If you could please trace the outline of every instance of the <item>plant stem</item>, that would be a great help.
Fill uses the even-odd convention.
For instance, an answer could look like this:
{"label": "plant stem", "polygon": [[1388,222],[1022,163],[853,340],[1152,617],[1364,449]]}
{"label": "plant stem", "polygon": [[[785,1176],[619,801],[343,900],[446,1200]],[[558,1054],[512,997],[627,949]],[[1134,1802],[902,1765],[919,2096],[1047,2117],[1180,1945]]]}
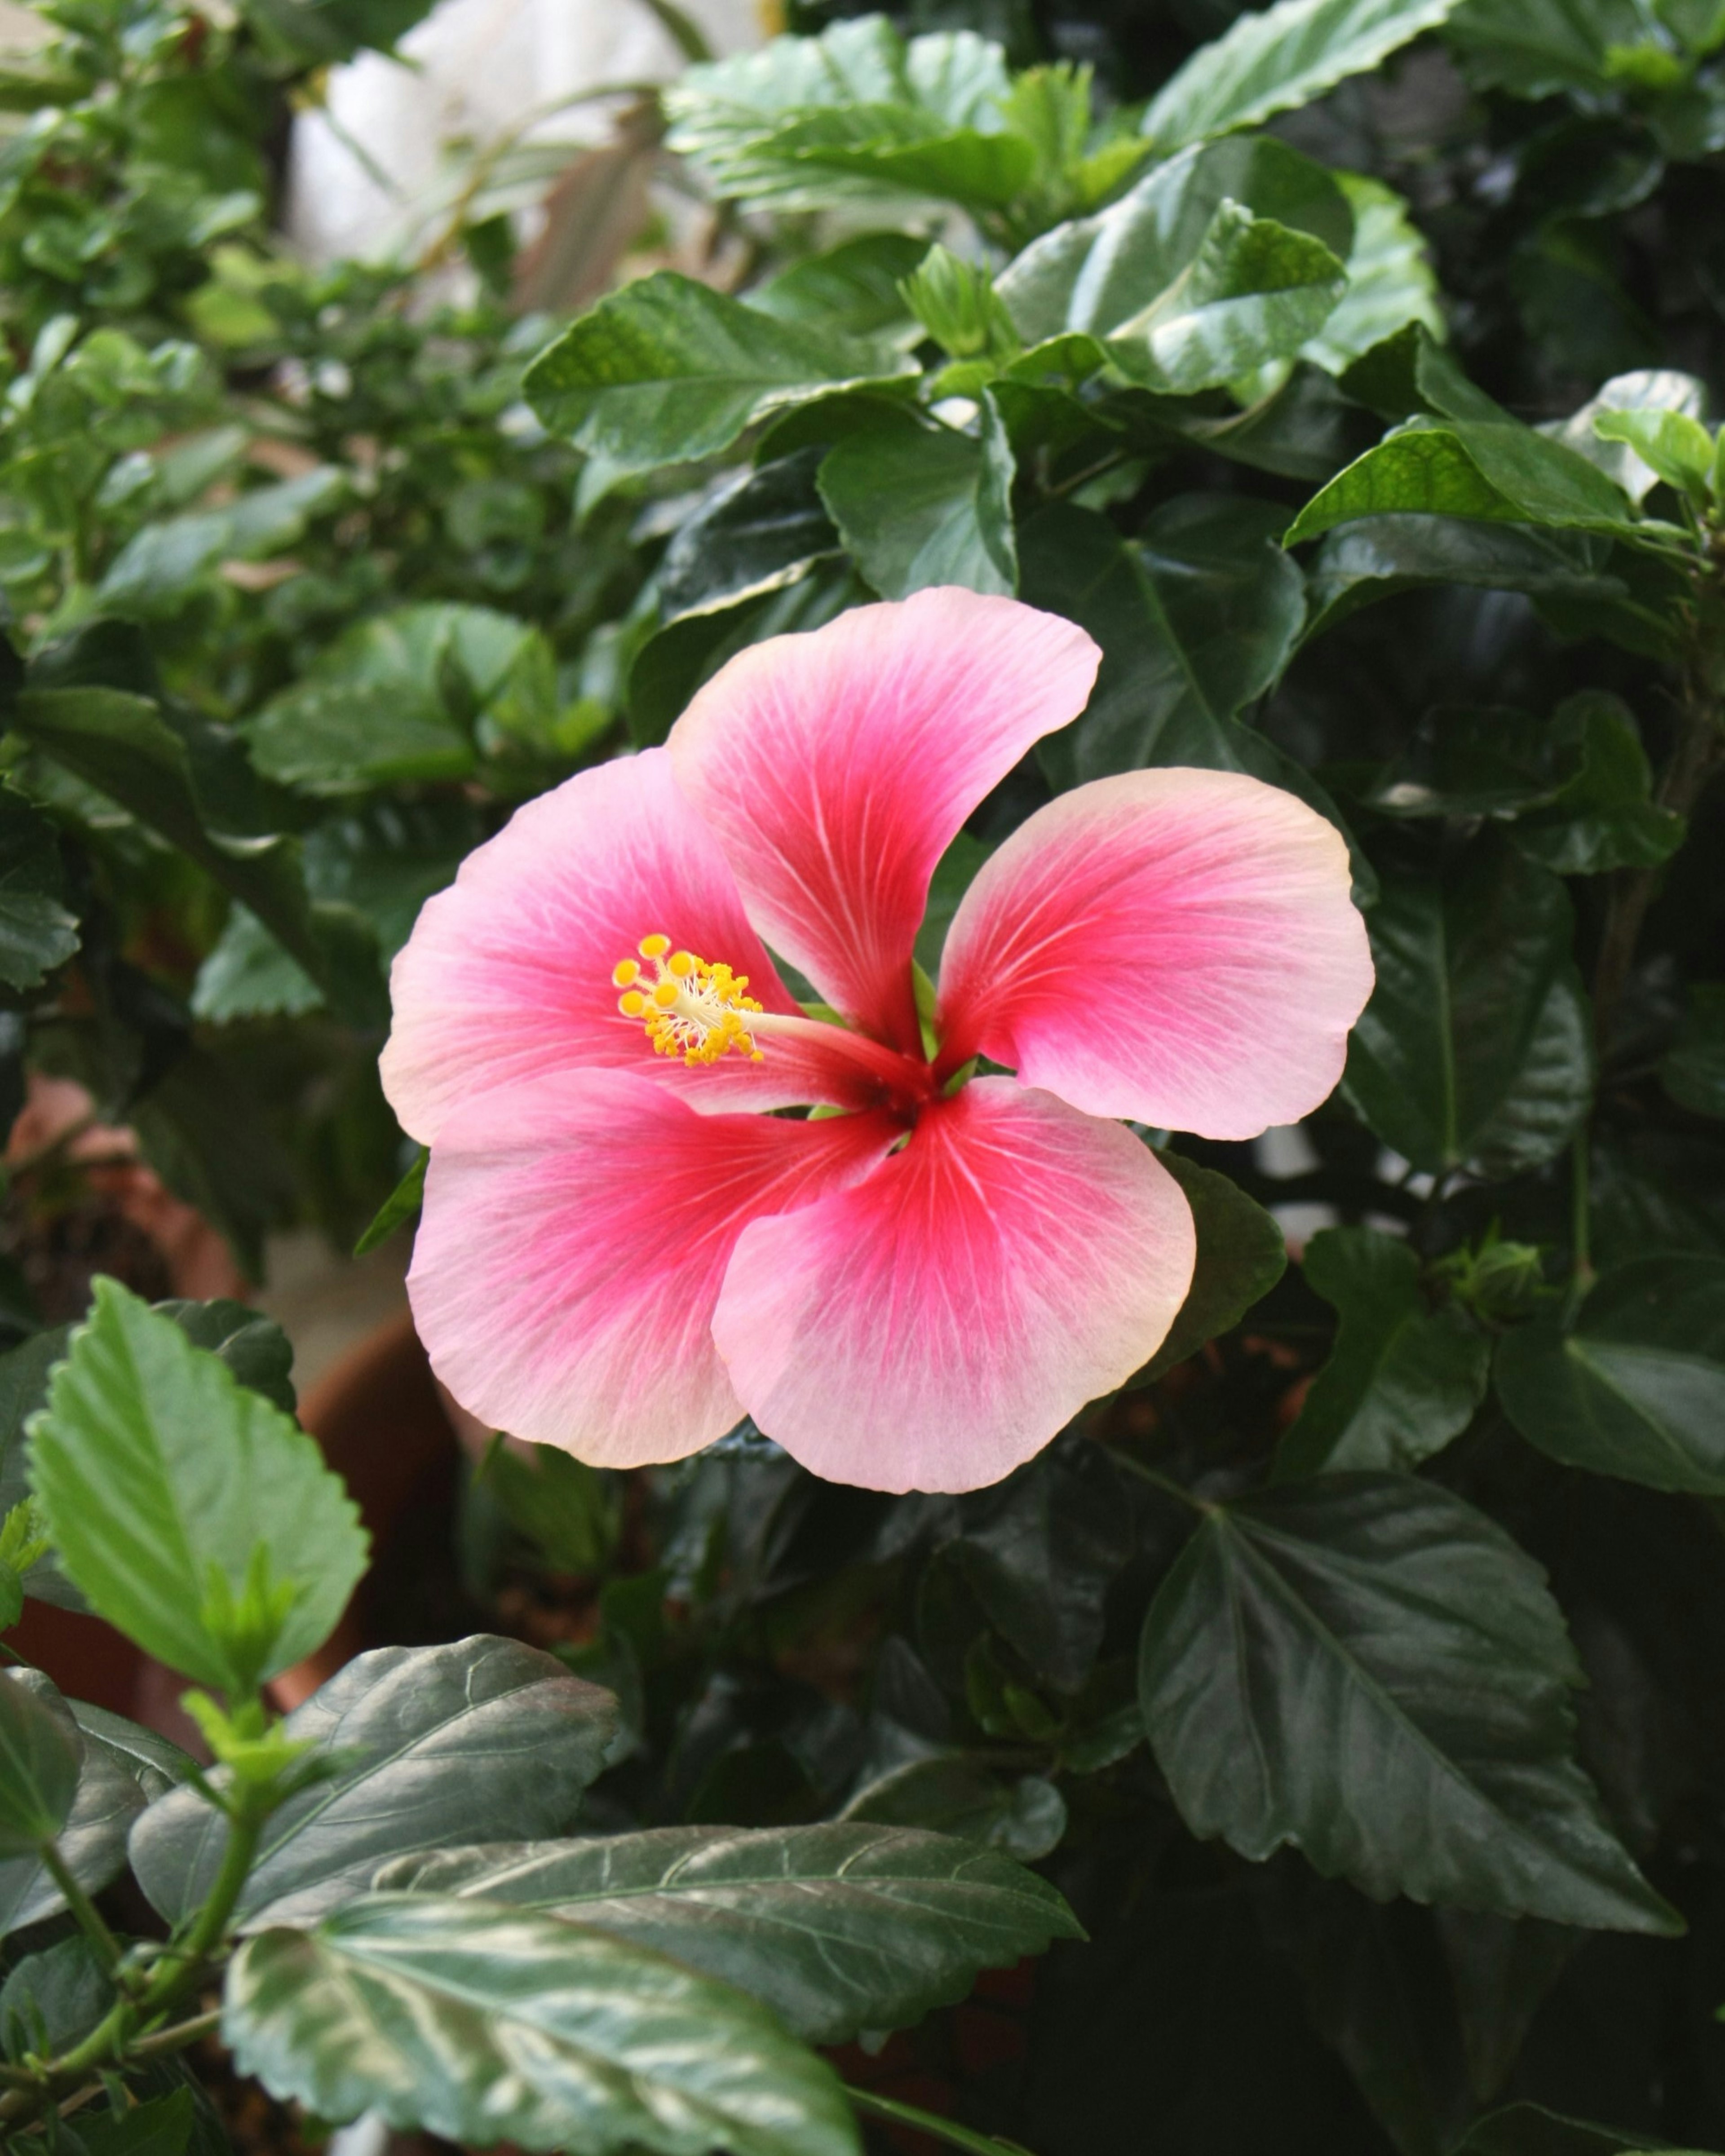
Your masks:
{"label": "plant stem", "polygon": [[177,2051],[193,2043],[219,2025],[222,2010],[218,2006],[138,2041],[130,2048],[132,2059],[147,2059]]}
{"label": "plant stem", "polygon": [[1589,1158],[1590,1136],[1585,1122],[1572,1139],[1571,1210],[1572,1264],[1566,1317],[1572,1315],[1594,1279],[1594,1270],[1590,1259]]}
{"label": "plant stem", "polygon": [[1029,2156],[1019,2144],[986,2136],[915,2107],[866,2092],[847,2083],[845,2089],[855,2109],[915,2129],[975,2156]]}
{"label": "plant stem", "polygon": [[69,1906],[69,1909],[93,1947],[103,1968],[111,1974],[121,1959],[121,1948],[107,1924],[67,1866],[55,1842],[50,1840],[41,1846],[40,1859]]}

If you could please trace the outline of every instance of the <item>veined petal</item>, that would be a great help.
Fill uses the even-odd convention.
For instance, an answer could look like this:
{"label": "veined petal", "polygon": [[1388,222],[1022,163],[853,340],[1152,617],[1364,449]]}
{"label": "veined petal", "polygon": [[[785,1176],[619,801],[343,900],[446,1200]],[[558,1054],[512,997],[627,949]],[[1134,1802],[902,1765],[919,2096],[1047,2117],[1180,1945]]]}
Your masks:
{"label": "veined petal", "polygon": [[654,932],[749,978],[751,993],[770,1012],[798,1011],[754,931],[718,842],[680,792],[666,752],[659,749],[587,770],[518,809],[503,831],[466,858],[452,887],[429,900],[391,973],[393,1027],[381,1061],[384,1089],[404,1130],[424,1143],[435,1142],[449,1113],[482,1091],[576,1067],[629,1069],[673,1085],[704,1111],[855,1099],[857,1078],[803,1042],[774,1044],[758,1064],[735,1056],[695,1070],[654,1053],[640,1024],[619,1014],[612,969]]}
{"label": "veined petal", "polygon": [[682,1457],[721,1435],[742,1414],[709,1330],[713,1310],[736,1240],[752,1220],[806,1204],[862,1173],[891,1145],[897,1127],[869,1113],[807,1121],[759,1115],[701,1115],[670,1090],[631,1074],[591,1070],[565,1073],[483,1096],[446,1120],[433,1151],[408,1287],[414,1319],[434,1369],[461,1405],[490,1426],[608,1466],[634,1466]]}
{"label": "veined petal", "polygon": [[1008,1080],[983,1078],[922,1113],[907,1145],[859,1181],[793,1213],[757,1221],[740,1236],[720,1295],[712,1329],[737,1395],[761,1427],[815,1474],[885,1491],[964,1491],[995,1482],[1044,1446],[1086,1402],[1118,1386],[1155,1352],[1185,1296],[1196,1255],[1193,1219],[1178,1185],[1137,1136]]}
{"label": "veined petal", "polygon": [[942,587],[899,603],[852,609],[818,631],[773,639],[738,654],[696,695],[668,742],[680,783],[725,847],[757,927],[839,1009],[911,1054],[919,1049],[909,966],[934,866],[968,815],[1040,737],[1071,721],[1085,706],[1101,655],[1076,625],[1009,599]]}
{"label": "veined petal", "polygon": [[1347,847],[1334,827],[1289,793],[1240,773],[1168,767],[1130,773],[1081,786],[1033,814],[983,865],[960,905],[945,944],[941,985],[944,1070],[980,1052],[1086,1111],[1223,1139],[1244,1139],[1307,1113],[1329,1094],[1343,1071],[1348,1034],[1372,989],[1373,970],[1364,925],[1352,902]]}

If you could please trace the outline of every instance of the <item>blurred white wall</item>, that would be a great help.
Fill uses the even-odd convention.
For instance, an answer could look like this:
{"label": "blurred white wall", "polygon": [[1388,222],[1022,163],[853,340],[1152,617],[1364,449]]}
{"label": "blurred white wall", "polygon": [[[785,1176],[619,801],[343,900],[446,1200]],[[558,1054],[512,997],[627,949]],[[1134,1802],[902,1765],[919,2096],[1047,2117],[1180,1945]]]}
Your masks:
{"label": "blurred white wall", "polygon": [[[445,0],[402,42],[403,62],[370,54],[333,72],[327,89],[327,113],[307,112],[295,124],[290,182],[289,229],[302,252],[319,261],[387,250],[398,238],[415,203],[425,199],[442,173],[441,146],[458,138],[484,145],[570,92],[608,85],[668,80],[685,64],[669,34],[641,0]],[[757,0],[679,0],[717,54],[757,44],[777,9]],[[601,105],[580,106],[540,122],[534,133],[560,141],[601,141],[608,132],[609,111]]]}

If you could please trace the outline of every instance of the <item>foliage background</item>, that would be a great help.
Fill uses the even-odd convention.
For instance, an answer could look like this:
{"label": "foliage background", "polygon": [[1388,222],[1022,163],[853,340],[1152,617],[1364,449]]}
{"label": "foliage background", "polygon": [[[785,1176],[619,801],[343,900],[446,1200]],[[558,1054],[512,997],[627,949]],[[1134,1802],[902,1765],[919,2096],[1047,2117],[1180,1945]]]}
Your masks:
{"label": "foliage background", "polygon": [[[697,68],[557,181],[551,231],[575,234],[622,174],[720,205],[691,242],[674,218],[629,234],[631,270],[655,270],[564,328],[593,263],[557,283],[510,210],[547,180],[530,156],[454,176],[418,259],[395,267],[295,264],[271,236],[283,126],[339,57],[388,42],[414,0],[256,0],[225,26],[178,0],[50,0],[57,39],[0,80],[0,572],[14,652],[0,801],[0,1086],[15,1112],[29,1071],[75,1075],[255,1272],[266,1230],[310,1220],[351,1242],[411,1163],[376,1087],[382,967],[423,899],[525,798],[584,762],[661,738],[688,694],[741,645],[845,606],[960,580],[1070,613],[1108,664],[1091,712],[982,810],[937,878],[925,959],[986,850],[1055,789],[1137,762],[1204,762],[1256,771],[1317,801],[1348,830],[1381,983],[1337,1099],[1254,1147],[1174,1142],[1200,1227],[1201,1275],[1174,1349],[1001,1489],[897,1502],[815,1484],[746,1430],[687,1468],[617,1481],[555,1459],[496,1454],[462,1506],[444,1604],[395,1623],[452,1635],[483,1619],[551,1646],[623,1702],[629,1738],[587,1815],[603,1826],[849,1819],[939,1825],[1038,1863],[1090,1933],[990,2004],[929,2016],[881,2069],[1040,2151],[1583,2155],[1651,2139],[1725,2148],[1725,951],[1719,753],[1725,689],[1716,446],[1725,295],[1725,13],[1702,0],[1311,1],[1310,66],[1189,59],[1234,21],[1226,1],[922,8],[908,34],[962,36],[936,90],[888,30],[816,7],[839,85],[815,95],[789,60],[769,95]],[[17,1174],[8,1191],[9,1475],[41,1329],[78,1314],[53,1261],[90,1200],[64,1155]],[[1082,285],[1078,265],[1125,234],[1114,284]]]}

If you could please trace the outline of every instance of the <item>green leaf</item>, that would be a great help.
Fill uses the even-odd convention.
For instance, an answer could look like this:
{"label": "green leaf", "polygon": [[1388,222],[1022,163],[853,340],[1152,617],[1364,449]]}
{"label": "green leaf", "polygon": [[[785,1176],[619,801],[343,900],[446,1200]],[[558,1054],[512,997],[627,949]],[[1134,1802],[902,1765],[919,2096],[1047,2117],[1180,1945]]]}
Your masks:
{"label": "green leaf", "polygon": [[1568,698],[1553,715],[1549,731],[1553,753],[1572,758],[1579,767],[1542,808],[1516,823],[1515,842],[1521,850],[1559,875],[1595,874],[1619,868],[1656,866],[1675,853],[1686,834],[1683,818],[1654,804],[1651,769],[1630,711],[1619,699],[1605,691],[1592,690]]}
{"label": "green leaf", "polygon": [[1605,1273],[1591,1290],[1568,1331],[1554,1321],[1539,1320],[1505,1334],[1497,1348],[1493,1375],[1505,1411],[1528,1442],[1565,1464],[1671,1491],[1725,1496],[1725,1259],[1687,1253],[1636,1258]]}
{"label": "green leaf", "polygon": [[495,1444],[486,1455],[478,1479],[511,1525],[526,1537],[548,1569],[577,1574],[602,1571],[615,1548],[620,1525],[619,1488],[615,1476],[552,1447],[511,1440]]}
{"label": "green leaf", "polygon": [[996,281],[996,290],[1026,344],[1035,346],[1071,332],[1106,339],[1154,307],[1197,258],[1224,203],[1321,243],[1332,257],[1346,259],[1356,239],[1356,227],[1349,198],[1337,177],[1274,136],[1240,136],[1191,148],[1158,167],[1105,210],[1058,226],[1022,252]]}
{"label": "green leaf", "polygon": [[924,424],[907,416],[850,434],[827,453],[818,471],[820,497],[864,578],[884,598],[898,600],[928,586],[959,584],[983,593],[1011,594],[1017,583],[1017,560],[1010,504],[1014,462],[993,399],[985,390],[980,400],[976,437],[937,424]]}
{"label": "green leaf", "polygon": [[1610,531],[1630,529],[1627,503],[1618,487],[1594,466],[1553,439],[1511,420],[1446,424],[1417,418],[1348,467],[1307,504],[1287,531],[1285,544],[1295,546],[1353,520],[1391,514],[1436,515],[1486,521]]}
{"label": "green leaf", "polygon": [[[616,1702],[572,1675],[550,1656],[512,1641],[481,1635],[434,1648],[373,1650],[348,1664],[286,1718],[282,1732],[335,1757],[336,1771],[274,1813],[239,1907],[246,1926],[310,1921],[362,1892],[385,1860],[465,1841],[479,1824],[501,1835],[525,1840],[559,1833],[570,1826],[583,1790],[599,1772],[616,1726]],[[174,1922],[189,1915],[211,1889],[225,1845],[225,1821],[194,1789],[182,1788],[154,1803],[132,1834],[132,1868],[153,1906]]]}
{"label": "green leaf", "polygon": [[1576,739],[1560,740],[1552,722],[1515,708],[1435,706],[1425,715],[1400,753],[1373,772],[1363,797],[1377,814],[1395,819],[1512,818],[1554,801],[1581,767],[1581,746]]}
{"label": "green leaf", "polygon": [[109,1710],[84,1701],[74,1700],[68,1702],[88,1745],[93,1744],[137,1784],[146,1802],[151,1802],[187,1780],[196,1769],[193,1758],[172,1741]]}
{"label": "green leaf", "polygon": [[195,2100],[191,2087],[182,2087],[161,2097],[132,2103],[124,2109],[87,2107],[80,2111],[65,2138],[77,2156],[183,2156],[191,2143],[195,2124]]}
{"label": "green leaf", "polygon": [[220,936],[201,964],[189,1004],[193,1017],[218,1024],[244,1018],[305,1015],[322,1007],[322,990],[247,907],[234,905]]}
{"label": "green leaf", "polygon": [[1043,1951],[1052,1938],[1082,1934],[1055,1889],[1002,1854],[912,1830],[838,1822],[779,1829],[670,1828],[575,1842],[485,1845],[403,1861],[378,1874],[380,1888],[487,1898],[593,1927],[659,1952],[763,2000],[798,2037],[819,2045],[848,2041],[863,2030],[900,2028],[967,1995],[978,1973]]}
{"label": "green leaf", "polygon": [[8,718],[30,743],[184,853],[233,896],[253,911],[323,989],[336,1012],[357,1024],[376,1020],[382,995],[374,940],[346,909],[316,908],[308,899],[294,842],[280,838],[264,843],[240,778],[253,778],[239,745],[171,724],[170,714],[146,698],[110,688],[82,686],[28,690],[13,701]]}
{"label": "green leaf", "polygon": [[1173,1150],[1163,1150],[1157,1157],[1179,1184],[1192,1211],[1199,1242],[1192,1284],[1163,1344],[1132,1382],[1147,1383],[1195,1353],[1212,1338],[1231,1329],[1280,1280],[1288,1261],[1286,1239],[1280,1224],[1226,1177],[1190,1161]]}
{"label": "green leaf", "polygon": [[1694,416],[1681,410],[1651,408],[1617,409],[1608,407],[1594,413],[1594,430],[1604,441],[1625,443],[1656,477],[1697,502],[1706,503],[1715,454],[1714,439]]}
{"label": "green leaf", "polygon": [[1725,987],[1705,983],[1692,988],[1676,1040],[1660,1065],[1660,1077],[1665,1090],[1671,1099],[1693,1113],[1725,1118]]}
{"label": "green leaf", "polygon": [[1010,128],[1003,108],[1009,82],[1000,47],[967,30],[903,40],[882,16],[833,24],[819,38],[780,37],[756,51],[689,69],[665,94],[671,148],[689,161],[715,194],[795,209],[819,208],[852,198],[890,195],[944,198],[983,209],[1009,203],[1031,181],[1038,161],[1035,142]]}
{"label": "green leaf", "polygon": [[8,786],[0,785],[0,983],[18,991],[35,988],[80,947],[77,918],[64,906],[64,877],[54,829],[23,796]]}
{"label": "green leaf", "polygon": [[1699,421],[1706,404],[1706,386],[1694,376],[1673,369],[1636,370],[1607,380],[1597,393],[1565,421],[1547,431],[1607,472],[1633,502],[1640,503],[1661,475],[1636,454],[1629,439],[1614,428],[1609,434],[1595,429],[1595,421],[1605,414],[1620,422],[1630,413],[1648,417],[1674,413]]}
{"label": "green leaf", "polygon": [[425,1179],[429,1161],[429,1149],[421,1147],[413,1164],[408,1168],[356,1244],[353,1253],[354,1257],[362,1257],[389,1240],[401,1225],[417,1216],[423,1204]]}
{"label": "green leaf", "polygon": [[200,1301],[173,1298],[151,1306],[153,1312],[172,1321],[194,1346],[217,1358],[239,1382],[292,1416],[298,1404],[291,1375],[294,1345],[279,1323],[247,1305],[227,1299]]}
{"label": "green leaf", "polygon": [[114,1982],[96,1958],[90,1942],[80,1933],[24,1958],[11,1969],[0,1989],[0,2047],[8,2059],[18,2063],[29,2050],[44,2058],[56,2056],[93,2030],[115,2001]]}
{"label": "green leaf", "polygon": [[1422,322],[1435,336],[1443,335],[1444,325],[1436,279],[1422,234],[1411,220],[1405,201],[1386,185],[1360,174],[1344,172],[1335,175],[1353,213],[1353,241],[1345,257],[1348,287],[1321,329],[1303,349],[1306,358],[1337,375],[1355,360],[1410,322]]}
{"label": "green leaf", "polygon": [[780,590],[715,611],[681,617],[647,638],[630,667],[628,688],[629,729],[637,747],[659,746],[698,688],[740,649],[773,636],[817,628],[865,594],[848,569],[842,575],[822,569]]}
{"label": "green leaf", "polygon": [[1486,1335],[1453,1304],[1434,1308],[1421,1292],[1420,1260],[1404,1241],[1375,1229],[1337,1227],[1320,1231],[1307,1246],[1302,1265],[1308,1286],[1337,1309],[1339,1321],[1335,1345],[1277,1450],[1277,1477],[1348,1470],[1411,1470],[1466,1429],[1486,1393],[1491,1346]]}
{"label": "green leaf", "polygon": [[800,580],[819,562],[838,553],[840,542],[814,483],[824,451],[814,445],[726,479],[697,513],[673,534],[660,565],[658,587],[664,619],[668,623],[693,614],[708,613],[773,593]]}
{"label": "green leaf", "polygon": [[96,596],[105,612],[121,619],[146,620],[172,614],[182,608],[204,581],[228,560],[251,560],[282,552],[300,539],[310,518],[332,507],[347,492],[346,475],[335,467],[320,466],[311,472],[243,494],[227,507],[197,512],[141,529],[121,551],[101,582]]}
{"label": "green leaf", "polygon": [[683,276],[665,270],[630,284],[580,318],[530,367],[524,382],[527,397],[547,429],[624,471],[647,471],[665,464],[714,456],[731,446],[749,426],[772,414],[843,388],[882,385],[915,369],[911,360],[827,331],[778,320]]}
{"label": "green leaf", "polygon": [[927,252],[927,240],[911,234],[882,231],[864,234],[795,263],[747,295],[748,305],[779,320],[814,326],[850,337],[870,339],[900,331],[915,332],[900,286]]}
{"label": "green leaf", "polygon": [[1621,601],[1626,588],[1604,573],[1612,550],[1606,538],[1590,533],[1398,511],[1350,521],[1327,534],[1308,569],[1310,610],[1305,636],[1307,642],[1365,605],[1409,589],[1450,584],[1568,598],[1595,607],[1602,596]]}
{"label": "green leaf", "polygon": [[501,2137],[529,2150],[578,2148],[598,2156],[640,2150],[696,2156],[719,2147],[741,2156],[858,2156],[857,2131],[833,2071],[787,2035],[772,2011],[722,1984],[605,1933],[478,1900],[404,1894],[370,1896],[326,1918],[314,1933],[274,1930],[246,1943],[227,1974],[223,2029],[240,2070],[332,2122],[372,2111],[396,2127],[424,2128],[450,2140],[485,2144]]}
{"label": "green leaf", "polygon": [[993,1769],[985,1759],[953,1751],[912,1759],[877,1775],[851,1796],[844,1808],[843,1819],[929,1829],[1007,1852],[1024,1862],[1037,1861],[1059,1846],[1067,1824],[1067,1807],[1055,1784],[1040,1775],[1017,1775]]}
{"label": "green leaf", "polygon": [[1109,354],[1132,379],[1152,388],[1183,394],[1244,380],[1267,363],[1290,357],[1312,340],[1332,314],[1346,285],[1346,272],[1336,256],[1319,240],[1224,201],[1192,260],[1152,305],[1122,325],[1109,339]]}
{"label": "green leaf", "polygon": [[1163,87],[1145,114],[1142,130],[1164,153],[1195,141],[1255,124],[1275,113],[1307,104],[1343,79],[1374,69],[1396,49],[1447,19],[1457,0],[1279,0],[1277,6],[1240,16],[1223,36],[1197,51]]}
{"label": "green leaf", "polygon": [[28,1673],[8,1668],[0,1674],[7,1681],[0,1684],[0,1859],[30,1856],[65,1825],[77,1789],[83,1748],[74,1721],[51,1686],[44,1697],[22,1681]]}
{"label": "green leaf", "polygon": [[[365,1566],[367,1543],[355,1508],[311,1439],[259,1394],[241,1385],[223,1360],[194,1348],[181,1328],[110,1280],[98,1279],[92,1316],[73,1336],[69,1357],[51,1378],[46,1408],[30,1422],[32,1477],[64,1568],[96,1610],[157,1658],[205,1685],[241,1692],[312,1651],[332,1630]],[[247,1643],[224,1625],[218,1588],[244,1602],[254,1550],[265,1552],[273,1577],[291,1597],[266,1637]]]}
{"label": "green leaf", "polygon": [[1395,1895],[1599,1928],[1673,1932],[1681,1922],[1645,1882],[1604,1820],[1591,1784],[1574,1762],[1571,1695],[1583,1675],[1542,1571],[1495,1524],[1445,1490],[1407,1476],[1349,1473],[1293,1482],[1205,1512],[1204,1522],[1157,1594],[1142,1636],[1139,1691],[1150,1743],[1188,1826],[1256,1861],[1292,1843],[1322,1876],[1346,1877],[1378,1901]]}
{"label": "green leaf", "polygon": [[[1641,2136],[1565,2118],[1532,2102],[1515,2103],[1477,2122],[1455,2150],[1455,2156],[1621,2156],[1621,2152],[1656,2150],[1657,2145]],[[1682,2152],[1662,2150],[1658,2156],[1682,2156]]]}
{"label": "green leaf", "polygon": [[[133,1762],[80,1717],[92,1712],[80,1702],[66,1702],[45,1676],[32,1669],[6,1671],[9,1682],[59,1725],[62,1738],[70,1744],[75,1785],[69,1811],[54,1834],[61,1859],[80,1885],[91,1892],[106,1886],[125,1869],[127,1830],[146,1800]],[[0,1862],[0,1934],[9,1934],[61,1911],[66,1905],[60,1888],[32,1851]]]}
{"label": "green leaf", "polygon": [[1589,1015],[1571,951],[1571,907],[1561,881],[1517,854],[1507,839],[1487,832],[1435,871],[1388,870],[1368,919],[1377,985],[1352,1037],[1343,1090],[1379,1137],[1420,1171],[1439,1175],[1461,1168],[1492,1180],[1538,1165],[1563,1148],[1592,1100],[1594,1062]]}
{"label": "green leaf", "polygon": [[1541,98],[1566,92],[1610,93],[1619,87],[1611,55],[1633,50],[1648,43],[1648,14],[1633,0],[1469,0],[1452,18],[1450,35],[1472,80],[1482,87],[1501,87],[1524,98]]}

